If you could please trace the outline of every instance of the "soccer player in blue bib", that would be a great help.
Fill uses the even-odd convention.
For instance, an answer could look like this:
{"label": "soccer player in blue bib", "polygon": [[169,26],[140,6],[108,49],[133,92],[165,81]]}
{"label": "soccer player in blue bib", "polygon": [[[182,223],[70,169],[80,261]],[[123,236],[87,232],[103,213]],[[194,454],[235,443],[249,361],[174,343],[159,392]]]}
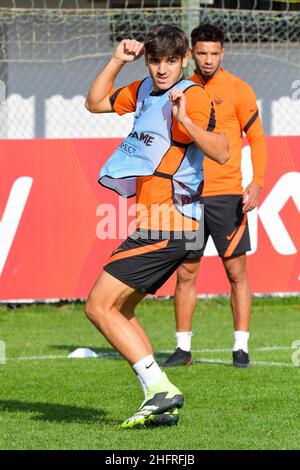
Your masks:
{"label": "soccer player in blue bib", "polygon": [[[183,78],[183,67],[187,65],[189,57],[188,39],[182,30],[174,26],[161,25],[154,28],[147,35],[144,44],[134,40],[123,40],[117,47],[112,57],[93,83],[86,99],[86,108],[95,113],[115,112],[120,115],[135,112],[133,129],[104,165],[99,176],[99,183],[125,197],[136,196],[137,208],[137,229],[112,254],[91,291],[86,304],[86,315],[111,344],[130,364],[144,389],[145,399],[137,412],[123,422],[122,427],[127,428],[150,425],[165,425],[176,424],[179,418],[178,409],[183,406],[184,398],[180,390],[170,382],[155,360],[151,343],[145,331],[134,314],[135,307],[147,293],[154,294],[173,273],[187,256],[189,236],[198,232],[201,212],[199,197],[199,189],[203,182],[202,162],[205,154],[222,165],[228,158],[228,142],[224,135],[217,132],[213,104],[204,88]],[[144,54],[150,76],[124,87],[114,88],[114,81],[124,64],[138,59]]]}

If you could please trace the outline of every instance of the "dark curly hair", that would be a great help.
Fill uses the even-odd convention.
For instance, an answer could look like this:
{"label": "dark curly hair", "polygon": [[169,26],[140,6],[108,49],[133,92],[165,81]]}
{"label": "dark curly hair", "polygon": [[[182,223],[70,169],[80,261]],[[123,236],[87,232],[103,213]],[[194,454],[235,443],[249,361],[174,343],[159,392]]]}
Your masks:
{"label": "dark curly hair", "polygon": [[224,41],[224,34],[222,30],[215,26],[210,24],[201,24],[193,30],[191,34],[192,46],[194,46],[197,42],[201,41],[208,42],[220,42],[223,47]]}
{"label": "dark curly hair", "polygon": [[151,55],[153,57],[179,57],[183,58],[186,54],[189,48],[189,43],[187,35],[179,27],[171,25],[159,25],[152,28],[151,29],[146,36],[144,43],[145,50],[147,55]]}

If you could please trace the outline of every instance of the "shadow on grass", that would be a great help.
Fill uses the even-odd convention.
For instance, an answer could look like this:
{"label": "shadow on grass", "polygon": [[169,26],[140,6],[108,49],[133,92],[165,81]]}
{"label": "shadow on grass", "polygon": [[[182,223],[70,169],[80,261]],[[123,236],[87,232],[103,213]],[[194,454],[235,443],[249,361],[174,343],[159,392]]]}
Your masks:
{"label": "shadow on grass", "polygon": [[171,353],[157,352],[155,354],[155,359],[158,363],[163,362],[171,355]]}
{"label": "shadow on grass", "polygon": [[[96,348],[92,346],[84,346],[92,350],[98,354],[100,359],[105,359],[124,360],[124,358],[116,351],[112,348]],[[193,358],[193,365],[198,364],[218,366],[232,367],[232,362],[230,361],[227,362],[219,360],[197,359]],[[84,347],[81,345],[50,345],[49,348],[59,350],[66,350],[69,352],[73,352],[76,348]],[[155,355],[155,359],[159,364],[165,361],[170,355],[170,353],[158,352]],[[186,367],[184,366],[176,366],[179,367]]]}
{"label": "shadow on grass", "polygon": [[233,367],[232,362],[229,361],[227,362],[220,361],[216,360],[198,359],[194,359],[193,364],[197,363],[203,365],[211,365],[215,366],[216,365],[218,366]]}
{"label": "shadow on grass", "polygon": [[[198,364],[207,365],[211,365],[215,366],[215,365],[228,367],[232,367],[232,362],[230,361],[227,362],[218,360],[214,360],[200,359],[202,358],[197,359],[193,358],[193,364],[191,365],[182,365],[176,366],[176,368],[181,367],[191,367],[194,365]],[[167,359],[170,355],[170,353],[160,353],[158,352],[155,356],[156,361],[160,364],[162,362]],[[167,367],[168,370],[171,367]],[[172,370],[174,367],[173,365]]]}
{"label": "shadow on grass", "polygon": [[63,423],[87,423],[94,424],[98,422],[100,424],[119,424],[119,421],[115,421],[107,418],[107,414],[103,409],[87,408],[69,405],[65,405],[56,403],[30,402],[27,402],[16,400],[0,400],[0,412],[26,412],[36,414],[30,417],[31,420],[41,421]]}

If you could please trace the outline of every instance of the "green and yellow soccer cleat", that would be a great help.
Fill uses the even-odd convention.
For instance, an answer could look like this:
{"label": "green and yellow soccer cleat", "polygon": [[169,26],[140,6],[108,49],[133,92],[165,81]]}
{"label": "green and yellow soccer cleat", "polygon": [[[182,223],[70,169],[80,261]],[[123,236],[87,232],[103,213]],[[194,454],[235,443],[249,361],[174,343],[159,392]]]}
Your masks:
{"label": "green and yellow soccer cleat", "polygon": [[[148,388],[146,398],[137,412],[122,423],[122,428],[130,428],[151,425],[168,425],[177,423],[179,419],[178,413],[171,414],[176,408],[183,408],[184,398],[179,389],[169,382],[165,373],[164,372],[161,380],[153,386]],[[166,412],[170,412],[167,415]]]}
{"label": "green and yellow soccer cleat", "polygon": [[139,410],[132,416],[122,423],[121,427],[125,429],[128,428],[132,428],[156,426],[168,426],[177,425],[179,420],[179,416],[178,409],[176,408],[173,410],[167,411],[163,413],[159,414],[148,414],[148,410]]}

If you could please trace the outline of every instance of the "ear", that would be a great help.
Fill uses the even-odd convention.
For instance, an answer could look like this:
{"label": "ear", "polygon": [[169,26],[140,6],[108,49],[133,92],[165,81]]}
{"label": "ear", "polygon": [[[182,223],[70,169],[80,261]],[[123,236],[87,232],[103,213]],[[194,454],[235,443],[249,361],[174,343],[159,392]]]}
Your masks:
{"label": "ear", "polygon": [[222,48],[221,57],[221,62],[223,60],[224,54],[225,50],[224,52],[224,47]]}
{"label": "ear", "polygon": [[187,66],[189,61],[191,57],[191,49],[189,48],[187,52],[183,58],[182,63],[182,67],[186,67]]}

